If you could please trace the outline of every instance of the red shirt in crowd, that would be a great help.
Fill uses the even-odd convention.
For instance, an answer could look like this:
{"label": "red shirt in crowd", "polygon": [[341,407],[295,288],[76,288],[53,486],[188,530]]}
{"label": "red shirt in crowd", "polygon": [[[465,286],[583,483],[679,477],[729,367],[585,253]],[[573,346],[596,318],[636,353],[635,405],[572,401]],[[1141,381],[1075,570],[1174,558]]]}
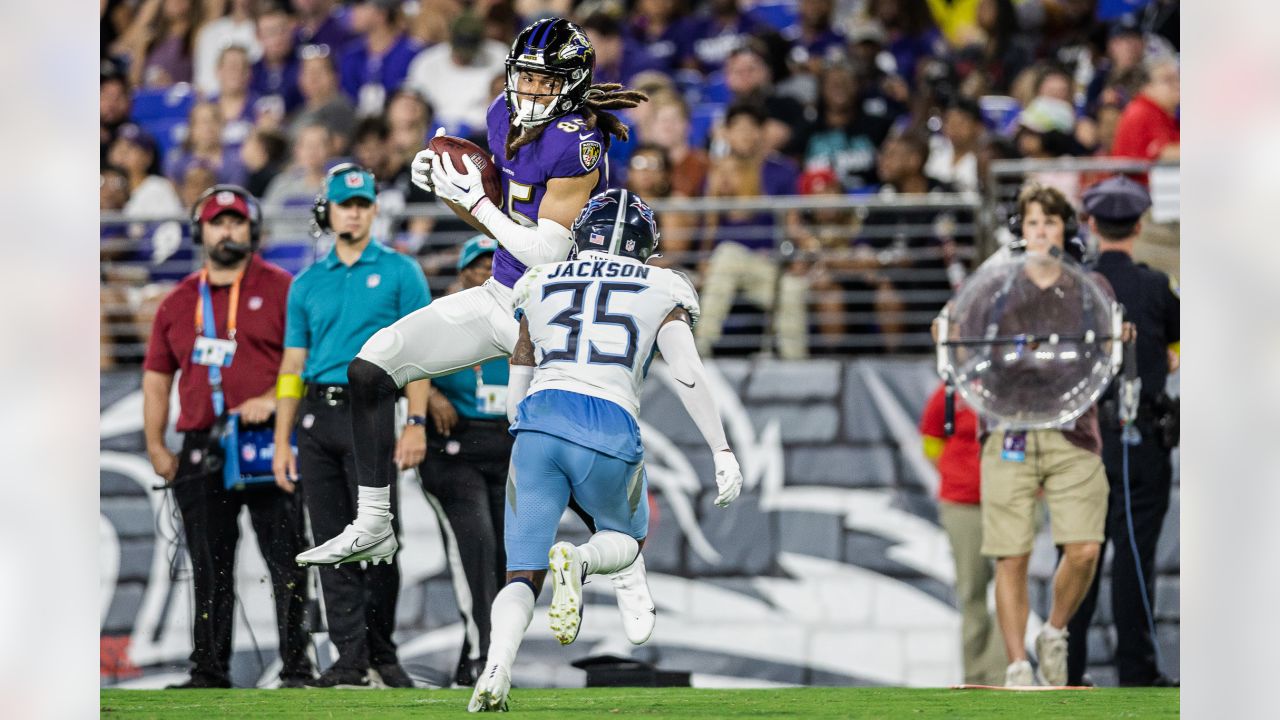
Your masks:
{"label": "red shirt in crowd", "polygon": [[[1176,117],[1144,95],[1139,94],[1125,107],[1117,124],[1111,150],[1112,156],[1155,160],[1166,146],[1180,143],[1179,123]],[[1147,178],[1144,174],[1134,178],[1145,184]]]}
{"label": "red shirt in crowd", "polygon": [[940,496],[942,500],[960,504],[978,504],[980,500],[980,469],[981,447],[978,431],[978,419],[976,413],[964,403],[959,393],[955,394],[954,432],[950,439],[946,437],[944,426],[945,420],[945,399],[944,386],[940,384],[926,403],[920,422],[920,432],[924,435],[945,440],[943,450],[938,462],[938,467],[941,478]]}
{"label": "red shirt in crowd", "polygon": [[[247,400],[262,394],[275,385],[283,351],[287,295],[292,278],[284,269],[254,256],[248,263],[241,282],[237,315],[237,347],[231,366],[222,369],[222,384],[227,409],[235,408]],[[209,429],[215,421],[207,367],[195,364],[192,357],[196,335],[195,314],[200,297],[198,273],[193,273],[182,280],[163,300],[157,312],[144,362],[144,369],[170,375],[181,369],[178,385],[180,406],[177,430],[183,432]],[[230,285],[210,287],[218,338],[226,339]]]}

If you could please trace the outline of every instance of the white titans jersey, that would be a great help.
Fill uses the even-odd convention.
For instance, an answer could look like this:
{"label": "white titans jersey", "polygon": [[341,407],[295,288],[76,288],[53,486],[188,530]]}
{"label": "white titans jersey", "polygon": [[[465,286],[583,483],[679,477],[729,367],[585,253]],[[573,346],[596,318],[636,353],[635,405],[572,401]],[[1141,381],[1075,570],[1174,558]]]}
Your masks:
{"label": "white titans jersey", "polygon": [[620,256],[586,251],[575,260],[544,264],[530,268],[514,287],[512,303],[517,315],[527,318],[537,366],[528,394],[549,389],[570,391],[614,402],[638,418],[640,388],[655,350],[657,333],[664,319],[675,307],[683,307],[696,323],[700,311],[696,292],[683,274]]}

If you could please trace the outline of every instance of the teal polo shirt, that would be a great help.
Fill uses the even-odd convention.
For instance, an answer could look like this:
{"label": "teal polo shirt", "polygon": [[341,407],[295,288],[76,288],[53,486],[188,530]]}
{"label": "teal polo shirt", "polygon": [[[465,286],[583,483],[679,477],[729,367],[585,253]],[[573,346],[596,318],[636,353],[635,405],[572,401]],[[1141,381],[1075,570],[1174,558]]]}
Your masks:
{"label": "teal polo shirt", "polygon": [[432,379],[432,385],[443,393],[460,415],[473,419],[491,420],[505,417],[505,412],[487,413],[481,411],[476,392],[478,382],[482,381],[487,385],[497,385],[506,386],[509,381],[509,364],[507,358],[497,358],[484,363]]}
{"label": "teal polo shirt", "polygon": [[354,264],[348,267],[340,261],[335,248],[323,259],[310,266],[294,280],[288,295],[285,337],[285,348],[306,348],[308,354],[302,375],[305,382],[320,384],[348,384],[347,367],[367,340],[376,332],[429,303],[431,296],[422,271],[416,261],[372,240]]}

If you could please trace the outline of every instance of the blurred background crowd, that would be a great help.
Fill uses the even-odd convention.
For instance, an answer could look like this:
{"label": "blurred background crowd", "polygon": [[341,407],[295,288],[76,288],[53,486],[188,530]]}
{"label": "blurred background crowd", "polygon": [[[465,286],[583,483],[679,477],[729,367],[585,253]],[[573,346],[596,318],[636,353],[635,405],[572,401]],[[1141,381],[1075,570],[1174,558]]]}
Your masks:
{"label": "blurred background crowd", "polygon": [[[518,29],[543,16],[568,16],[584,28],[596,50],[595,82],[618,82],[647,92],[650,101],[625,114],[632,137],[607,149],[610,184],[638,192],[657,207],[663,235],[661,263],[690,272],[708,309],[698,339],[705,353],[782,355],[918,352],[929,346],[928,323],[982,253],[977,244],[997,224],[993,204],[1013,193],[993,186],[992,163],[1014,160],[1043,161],[1009,177],[1011,189],[1028,176],[1059,188],[1077,205],[1083,189],[1102,176],[1080,160],[1127,157],[1138,167],[1179,160],[1178,0],[476,0],[101,0],[101,158],[103,366],[138,362],[156,301],[197,263],[182,217],[199,194],[218,181],[241,184],[261,199],[268,220],[262,254],[295,273],[329,249],[310,234],[309,209],[329,166],[352,159],[377,174],[381,217],[375,237],[419,259],[436,293],[452,283],[457,248],[472,232],[409,181],[409,163],[438,127],[485,145],[484,111],[502,90],[506,52]],[[1151,222],[1150,245],[1165,250],[1162,269],[1176,273],[1177,223]]]}

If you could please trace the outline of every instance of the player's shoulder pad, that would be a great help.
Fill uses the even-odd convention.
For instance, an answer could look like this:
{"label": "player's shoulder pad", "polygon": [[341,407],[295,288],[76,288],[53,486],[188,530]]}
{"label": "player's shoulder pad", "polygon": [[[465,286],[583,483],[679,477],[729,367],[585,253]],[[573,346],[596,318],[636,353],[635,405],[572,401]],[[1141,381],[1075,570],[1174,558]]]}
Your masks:
{"label": "player's shoulder pad", "polygon": [[690,315],[691,323],[695,327],[700,317],[700,304],[697,292],[688,276],[681,271],[670,269],[663,269],[670,278],[670,291],[675,305],[684,308]]}
{"label": "player's shoulder pad", "polygon": [[567,141],[566,146],[576,148],[579,163],[586,173],[597,169],[604,154],[604,134],[598,127],[588,128],[586,120],[579,113],[569,113],[551,122],[548,131],[562,135]]}

